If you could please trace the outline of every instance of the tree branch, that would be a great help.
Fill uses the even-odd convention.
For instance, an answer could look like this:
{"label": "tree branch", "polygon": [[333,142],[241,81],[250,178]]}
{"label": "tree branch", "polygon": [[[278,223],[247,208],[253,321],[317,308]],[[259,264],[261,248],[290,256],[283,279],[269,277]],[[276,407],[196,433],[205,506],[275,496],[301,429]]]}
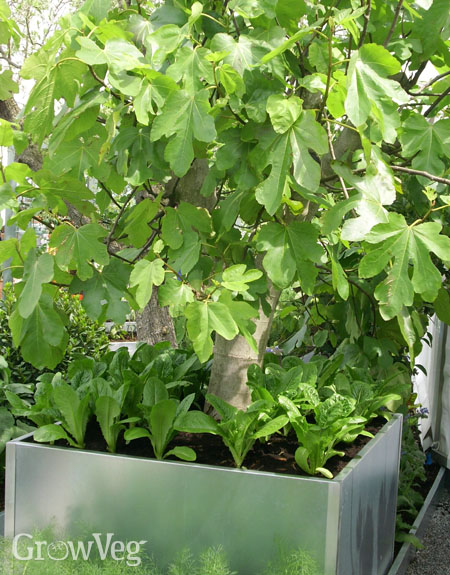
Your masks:
{"label": "tree branch", "polygon": [[424,115],[426,117],[430,115],[431,113],[450,92],[450,85],[433,103],[425,112]]}
{"label": "tree branch", "polygon": [[132,199],[137,191],[138,187],[135,187],[130,194],[122,206],[114,222],[110,232],[107,237],[106,243],[108,251],[110,246],[113,239],[114,234],[118,224],[125,210],[129,203]]}
{"label": "tree branch", "polygon": [[113,196],[112,192],[106,188],[106,186],[99,180],[98,182],[102,188],[107,194],[110,198],[113,203],[114,203],[120,210],[122,206],[119,204]]}
{"label": "tree branch", "polygon": [[371,4],[371,0],[367,0],[366,10],[364,14],[364,21],[363,28],[360,39],[358,45],[358,49],[361,48],[365,40],[366,35],[370,18],[372,5]]}
{"label": "tree branch", "polygon": [[450,185],[450,179],[445,178],[433,175],[425,171],[418,170],[401,166],[392,165],[389,167],[395,171],[406,173],[412,175],[416,175],[424,177],[432,181],[434,181],[448,185]]}
{"label": "tree branch", "polygon": [[0,58],[4,60],[12,67],[13,67],[20,70],[21,66],[12,61],[10,57],[0,48]]}
{"label": "tree branch", "polygon": [[319,122],[322,116],[326,103],[330,89],[332,72],[332,41],[334,33],[334,24],[330,20],[330,34],[328,44],[328,69],[326,87],[322,100],[322,102],[318,113],[317,120]]}
{"label": "tree branch", "polygon": [[395,11],[393,20],[387,36],[385,41],[383,45],[386,49],[389,44],[396,26],[397,24],[400,13],[404,0],[399,0]]}

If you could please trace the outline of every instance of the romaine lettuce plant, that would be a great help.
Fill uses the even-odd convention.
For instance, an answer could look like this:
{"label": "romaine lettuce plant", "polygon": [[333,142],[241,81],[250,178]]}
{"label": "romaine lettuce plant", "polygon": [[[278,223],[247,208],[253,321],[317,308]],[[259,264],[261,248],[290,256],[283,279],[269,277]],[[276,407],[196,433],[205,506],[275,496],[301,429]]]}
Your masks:
{"label": "romaine lettuce plant", "polygon": [[300,411],[293,401],[281,395],[278,400],[283,407],[296,434],[300,445],[295,452],[295,460],[299,467],[308,474],[313,475],[320,473],[329,479],[333,477],[332,473],[324,467],[327,461],[335,455],[343,456],[344,452],[333,449],[339,441],[352,442],[359,435],[373,436],[364,429],[367,420],[362,417],[353,415],[357,401],[336,394],[318,405],[314,410],[316,423],[310,423]]}
{"label": "romaine lettuce plant", "polygon": [[208,433],[219,435],[232,454],[236,467],[240,468],[248,452],[252,447],[257,439],[270,436],[282,428],[288,421],[288,417],[283,415],[267,420],[265,416],[272,406],[263,400],[257,401],[251,404],[246,411],[240,410],[215,396],[207,394],[206,399],[221,417],[219,423],[211,416],[199,411],[190,411],[180,417],[176,424],[178,430],[193,433]]}
{"label": "romaine lettuce plant", "polygon": [[164,459],[171,455],[187,461],[194,461],[196,457],[195,451],[189,447],[177,446],[167,451],[167,447],[177,434],[176,420],[187,413],[196,395],[192,394],[182,400],[170,399],[167,389],[156,377],[148,381],[144,389],[142,408],[147,427],[134,427],[125,431],[125,439],[129,441],[145,437],[150,439],[156,459]]}
{"label": "romaine lettuce plant", "polygon": [[90,415],[90,397],[89,393],[81,397],[71,386],[64,382],[61,382],[52,389],[52,400],[56,408],[58,409],[61,422],[60,425],[54,423],[42,426],[34,432],[34,439],[39,442],[52,442],[59,439],[66,439],[70,445],[82,449],[85,445],[84,441],[87,423]]}

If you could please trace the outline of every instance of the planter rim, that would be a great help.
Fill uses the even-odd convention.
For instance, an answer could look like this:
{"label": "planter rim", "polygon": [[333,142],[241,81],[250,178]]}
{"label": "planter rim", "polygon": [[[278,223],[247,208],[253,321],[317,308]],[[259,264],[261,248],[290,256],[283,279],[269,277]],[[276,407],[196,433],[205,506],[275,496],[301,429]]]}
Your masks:
{"label": "planter rim", "polygon": [[191,468],[202,468],[210,470],[222,470],[223,472],[236,473],[253,476],[268,476],[296,480],[303,480],[324,483],[341,483],[349,473],[356,467],[363,456],[370,452],[394,424],[397,420],[402,418],[402,414],[393,414],[390,420],[386,422],[378,432],[338,474],[332,480],[324,477],[308,476],[288,474],[254,470],[241,469],[201,463],[166,460],[159,460],[155,458],[148,458],[140,456],[105,452],[101,451],[81,449],[77,449],[72,447],[57,446],[37,443],[30,443],[25,441],[33,436],[34,432],[31,432],[8,442],[7,445],[14,445],[19,444],[23,447],[59,451],[69,451],[86,456],[94,456],[113,457],[117,459],[128,459],[149,461],[156,465],[169,465],[186,467]]}

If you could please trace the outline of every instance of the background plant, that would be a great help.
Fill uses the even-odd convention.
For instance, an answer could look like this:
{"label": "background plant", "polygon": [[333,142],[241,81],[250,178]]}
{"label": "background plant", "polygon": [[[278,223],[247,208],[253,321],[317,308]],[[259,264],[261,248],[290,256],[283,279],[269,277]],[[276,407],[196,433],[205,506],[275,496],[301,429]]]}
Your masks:
{"label": "background plant", "polygon": [[[61,361],[55,366],[54,371],[65,373],[73,360],[81,356],[89,356],[97,359],[108,350],[109,341],[106,335],[104,327],[89,318],[81,304],[79,297],[75,297],[62,290],[56,296],[56,309],[66,316],[68,337],[66,351]],[[11,287],[7,285],[3,289],[3,298],[0,302],[0,344],[1,352],[7,363],[10,373],[11,382],[26,385],[33,385],[41,374],[49,370],[45,368],[37,368],[30,363],[24,360],[19,348],[15,346],[9,322],[15,305],[15,297]],[[36,342],[37,350],[40,342]]]}

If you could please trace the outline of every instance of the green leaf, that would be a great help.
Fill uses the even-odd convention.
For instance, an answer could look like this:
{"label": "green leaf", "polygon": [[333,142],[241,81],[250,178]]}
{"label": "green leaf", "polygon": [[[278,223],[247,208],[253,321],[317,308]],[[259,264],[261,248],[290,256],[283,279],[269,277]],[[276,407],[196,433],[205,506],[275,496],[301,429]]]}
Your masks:
{"label": "green leaf", "polygon": [[428,121],[422,116],[418,114],[414,114],[409,117],[402,126],[402,132],[400,136],[400,141],[402,145],[402,152],[405,157],[410,157],[414,156],[412,160],[412,167],[419,170],[426,171],[435,175],[443,175],[445,170],[445,165],[441,158],[445,157],[450,158],[450,153],[449,149],[450,141],[450,119],[439,120],[432,123]]}
{"label": "green leaf", "polygon": [[201,47],[195,50],[184,45],[177,53],[176,62],[169,67],[166,72],[168,76],[178,83],[183,79],[183,88],[188,92],[192,94],[199,90],[203,90],[205,81],[209,84],[214,84],[214,78],[212,64],[205,58],[209,51],[205,48]]}
{"label": "green leaf", "polygon": [[75,39],[81,47],[76,53],[76,56],[85,63],[91,66],[103,64],[107,64],[113,71],[130,70],[145,67],[143,54],[137,49],[135,45],[123,39],[112,39],[107,41],[103,50],[94,42],[88,38],[79,36]]}
{"label": "green leaf", "polygon": [[301,17],[305,15],[307,8],[304,0],[278,0],[276,7],[276,14],[279,24],[293,34],[298,31],[298,23]]}
{"label": "green leaf", "polygon": [[129,306],[126,302],[122,301],[127,288],[131,270],[131,266],[113,257],[109,264],[100,272],[95,268],[92,278],[85,281],[76,278],[72,281],[70,289],[71,293],[85,293],[81,304],[92,320],[100,320],[106,317],[118,324],[123,324],[129,311]]}
{"label": "green leaf", "polygon": [[121,407],[117,401],[113,397],[107,396],[102,396],[97,399],[95,405],[95,414],[103,435],[108,446],[108,450],[113,453],[116,451],[116,444],[118,435],[120,428],[115,424],[120,417],[121,413]]}
{"label": "green leaf", "polygon": [[349,286],[346,275],[336,255],[335,250],[329,250],[332,268],[332,281],[333,289],[338,292],[341,298],[345,301],[348,299],[349,293]]}
{"label": "green leaf", "polygon": [[97,166],[99,162],[100,151],[102,143],[101,139],[92,135],[94,137],[86,138],[80,138],[70,141],[65,141],[58,145],[55,153],[45,162],[44,167],[51,171],[54,175],[59,176],[68,173],[76,178],[83,179],[85,173],[89,168]]}
{"label": "green leaf", "polygon": [[239,333],[239,329],[227,306],[219,302],[199,301],[195,301],[187,305],[185,312],[187,320],[187,329],[189,337],[193,343],[194,349],[201,362],[207,361],[212,353],[213,347],[213,342],[210,334],[215,331],[227,340],[231,340]]}
{"label": "green leaf", "polygon": [[38,369],[48,368],[52,369],[63,359],[67,337],[61,317],[54,307],[52,298],[48,294],[43,293],[38,303],[28,318],[21,318],[17,308],[11,316],[9,323],[15,345],[20,346],[23,358]]}
{"label": "green leaf", "polygon": [[310,274],[310,268],[305,266],[306,261],[319,262],[323,252],[317,242],[318,232],[314,225],[308,222],[295,222],[286,227],[274,222],[270,222],[262,227],[257,237],[256,247],[258,251],[267,251],[263,261],[263,265],[270,279],[280,288],[284,288],[290,285],[297,271],[301,280],[305,271]]}
{"label": "green leaf", "polygon": [[255,51],[255,47],[248,35],[242,34],[237,41],[230,36],[224,33],[220,33],[215,35],[211,43],[211,50],[215,52],[227,52],[227,55],[224,60],[225,63],[231,65],[242,77],[245,70],[251,70],[252,66],[256,64],[257,58]]}
{"label": "green leaf", "polygon": [[281,225],[274,222],[270,222],[262,227],[258,234],[256,247],[258,251],[267,251],[263,261],[263,266],[272,282],[280,288],[284,288],[291,284],[295,275],[296,269],[295,257],[292,252],[292,248],[287,238],[286,229]]}
{"label": "green leaf", "polygon": [[216,72],[219,81],[224,87],[226,92],[230,95],[235,94],[238,96],[242,96],[245,91],[245,85],[242,78],[239,74],[231,65],[227,64],[223,64]]}
{"label": "green leaf", "polygon": [[322,231],[327,234],[336,229],[340,224],[344,215],[354,209],[358,217],[347,220],[343,225],[341,238],[350,241],[361,241],[374,225],[388,222],[388,212],[384,206],[392,204],[396,198],[396,191],[392,171],[377,154],[373,151],[371,163],[368,167],[366,175],[361,177],[355,175],[346,167],[337,164],[333,166],[334,171],[339,175],[351,186],[355,187],[358,193],[353,195],[347,200],[341,201],[325,212],[322,218]]}
{"label": "green leaf", "polygon": [[197,233],[190,231],[192,232],[186,232],[183,237],[183,243],[181,247],[176,250],[170,249],[168,254],[170,263],[172,267],[183,275],[189,273],[197,263],[200,256],[201,244]]}
{"label": "green leaf", "polygon": [[18,301],[18,308],[20,315],[24,318],[29,317],[39,301],[42,291],[42,284],[50,282],[53,278],[54,274],[54,259],[49,253],[45,253],[38,257],[33,249],[29,254],[25,263],[23,280],[25,284]]}
{"label": "green leaf", "polygon": [[[438,295],[442,282],[440,273],[431,260],[430,253],[433,252],[439,259],[447,260],[450,252],[450,238],[440,234],[442,226],[436,222],[428,222],[413,226],[408,226],[403,216],[395,213],[389,213],[389,223],[376,225],[365,239],[369,244],[379,244],[375,248],[365,255],[361,261],[359,268],[359,277],[373,277],[379,273],[393,260],[392,266],[388,268],[386,279],[378,285],[375,291],[375,297],[380,303],[380,313],[385,320],[391,319],[400,313],[404,306],[408,307],[413,304],[414,292],[418,293],[427,301],[434,301]],[[411,260],[414,265],[411,279],[409,273],[409,264]]]}
{"label": "green leaf", "polygon": [[147,224],[153,220],[159,209],[159,201],[153,201],[148,198],[146,198],[134,206],[126,219],[125,226],[123,232],[128,236],[129,240],[134,247],[139,248],[143,246],[148,239],[151,232],[151,230]]}
{"label": "green leaf", "polygon": [[70,442],[69,437],[64,429],[61,425],[52,424],[48,424],[38,428],[33,435],[34,440],[38,442],[46,443],[50,443],[56,441],[60,439],[64,439]]}
{"label": "green leaf", "polygon": [[275,132],[282,134],[286,132],[297,120],[302,112],[302,100],[296,97],[286,98],[281,94],[274,94],[268,97],[266,108],[271,120]]}
{"label": "green leaf", "polygon": [[401,87],[399,83],[387,78],[400,71],[400,64],[385,48],[376,44],[365,44],[352,56],[349,67],[348,74],[347,97],[345,103],[345,110],[351,122],[357,126],[364,125],[371,112],[372,103],[382,112],[387,100],[392,100],[398,104],[404,104],[409,101],[409,97]]}
{"label": "green leaf", "polygon": [[174,278],[165,281],[165,283],[158,288],[158,295],[159,303],[161,307],[169,306],[171,315],[178,316],[187,304],[193,302],[195,298],[192,289],[184,283]]}
{"label": "green leaf", "polygon": [[204,433],[219,434],[219,428],[217,422],[210,416],[203,412],[198,411],[190,411],[178,417],[175,422],[175,428],[179,431],[190,433]]}
{"label": "green leaf", "polygon": [[150,377],[146,383],[144,387],[143,394],[143,400],[142,402],[144,406],[152,407],[161,401],[169,399],[169,394],[167,389],[165,385],[161,380],[156,377]]}
{"label": "green leaf", "polygon": [[152,437],[151,439],[156,458],[161,459],[163,458],[164,452],[170,440],[177,409],[177,402],[172,399],[166,399],[155,404],[151,410],[149,419]]}
{"label": "green leaf", "polygon": [[54,116],[54,95],[56,75],[56,70],[51,70],[45,74],[42,78],[34,87],[27,101],[24,111],[25,116],[24,129],[31,134],[34,140],[40,145],[51,129]]}
{"label": "green leaf", "polygon": [[11,123],[4,119],[0,119],[0,147],[7,147],[12,146],[14,141],[12,125]]}
{"label": "green leaf", "polygon": [[149,114],[156,115],[157,109],[161,109],[168,98],[172,93],[178,90],[178,86],[171,78],[153,70],[147,70],[141,84],[140,90],[134,100],[134,108],[138,122],[145,125],[149,125]]}
{"label": "green leaf", "polygon": [[210,114],[209,93],[205,90],[200,90],[190,95],[185,89],[172,94],[167,100],[161,113],[154,121],[151,133],[151,141],[157,141],[163,136],[171,138],[166,147],[165,156],[175,174],[180,177],[186,174],[194,158],[194,152],[193,143],[194,139],[208,143],[213,141],[216,136],[214,120]]}
{"label": "green leaf", "polygon": [[56,264],[64,271],[71,269],[76,269],[78,276],[82,281],[92,277],[93,273],[92,260],[101,265],[106,265],[109,261],[106,245],[98,241],[107,235],[107,231],[98,224],[88,224],[77,229],[67,224],[64,224],[57,227],[53,232],[50,239],[50,247],[57,249],[56,256]]}
{"label": "green leaf", "polygon": [[124,437],[127,442],[130,441],[137,439],[146,438],[150,439],[152,437],[151,436],[150,432],[146,429],[137,427],[132,427],[134,428],[127,429],[124,434]]}
{"label": "green leaf", "polygon": [[176,446],[165,454],[165,457],[172,455],[176,457],[185,461],[196,461],[196,453],[192,448],[180,446]]}
{"label": "green leaf", "polygon": [[284,193],[288,190],[288,185],[286,180],[291,166],[292,158],[291,148],[289,138],[289,133],[279,135],[275,135],[269,146],[265,151],[266,155],[266,160],[264,164],[260,164],[261,169],[271,164],[270,174],[256,189],[256,198],[259,203],[263,205],[269,214],[272,215],[279,209]]}
{"label": "green leaf", "polygon": [[401,333],[404,339],[408,346],[410,358],[411,366],[414,366],[415,355],[414,350],[414,345],[416,341],[417,336],[412,317],[407,308],[403,307],[401,311],[397,316],[397,318]]}
{"label": "green leaf", "polygon": [[7,100],[14,96],[12,94],[18,93],[19,89],[18,85],[12,78],[14,73],[10,70],[4,70],[0,75],[0,100]]}
{"label": "green leaf", "polygon": [[289,422],[289,418],[285,415],[281,415],[270,420],[253,434],[253,438],[258,439],[258,438],[267,437],[272,435],[278,431],[283,427]]}
{"label": "green leaf", "polygon": [[1,241],[0,244],[0,263],[3,263],[11,257],[17,254],[18,245],[18,241],[15,237],[10,239]]}
{"label": "green leaf", "polygon": [[136,300],[141,309],[145,307],[150,299],[152,294],[153,286],[159,286],[163,283],[165,275],[164,263],[161,259],[157,259],[151,262],[147,260],[140,260],[135,266],[130,276],[130,283],[131,287],[138,286],[136,294]]}
{"label": "green leaf", "polygon": [[275,15],[275,8],[277,4],[277,0],[232,0],[229,4],[229,8],[245,18],[256,18],[259,16],[264,15],[268,18],[273,18]]}
{"label": "green leaf", "polygon": [[262,277],[263,273],[259,270],[253,269],[246,271],[246,264],[238,264],[228,268],[223,272],[221,284],[227,289],[234,291],[247,291],[249,288],[248,284]]}
{"label": "green leaf", "polygon": [[320,183],[321,171],[320,164],[314,160],[310,153],[310,149],[314,150],[317,154],[322,155],[328,152],[328,141],[326,133],[324,129],[319,123],[315,121],[315,113],[311,110],[305,110],[302,114],[297,122],[293,125],[291,135],[291,144],[293,156],[294,170],[294,176],[298,184],[313,192],[317,190]]}
{"label": "green leaf", "polygon": [[434,303],[434,309],[438,318],[442,321],[448,325],[450,325],[450,296],[447,290],[443,287],[441,287],[438,293],[438,295]]}
{"label": "green leaf", "polygon": [[263,205],[271,216],[280,206],[283,195],[288,189],[291,166],[293,166],[293,172],[296,182],[301,186],[313,192],[317,190],[320,183],[321,171],[320,164],[313,159],[310,150],[324,155],[328,150],[328,142],[326,132],[315,119],[314,113],[310,110],[305,110],[298,115],[301,101],[295,98],[284,101],[279,97],[270,97],[267,103],[268,109],[274,127],[279,133],[267,134],[261,141],[252,154],[260,169],[271,165],[270,175],[256,189],[256,200]]}
{"label": "green leaf", "polygon": [[[263,65],[290,49],[298,42],[304,37],[311,33],[313,29],[312,27],[306,26],[294,33],[289,39],[279,46],[272,50],[268,53],[264,55],[260,61],[260,64]],[[320,25],[323,19],[318,19],[315,23],[316,25]]]}
{"label": "green leaf", "polygon": [[18,203],[16,198],[16,194],[13,189],[10,183],[5,183],[0,185],[0,210],[7,208],[14,210],[18,210]]}
{"label": "green leaf", "polygon": [[89,409],[89,394],[80,400],[77,392],[72,387],[65,383],[60,383],[53,391],[53,397],[56,407],[60,411],[63,421],[63,425],[75,440],[79,447],[84,447],[84,437],[90,410]]}

